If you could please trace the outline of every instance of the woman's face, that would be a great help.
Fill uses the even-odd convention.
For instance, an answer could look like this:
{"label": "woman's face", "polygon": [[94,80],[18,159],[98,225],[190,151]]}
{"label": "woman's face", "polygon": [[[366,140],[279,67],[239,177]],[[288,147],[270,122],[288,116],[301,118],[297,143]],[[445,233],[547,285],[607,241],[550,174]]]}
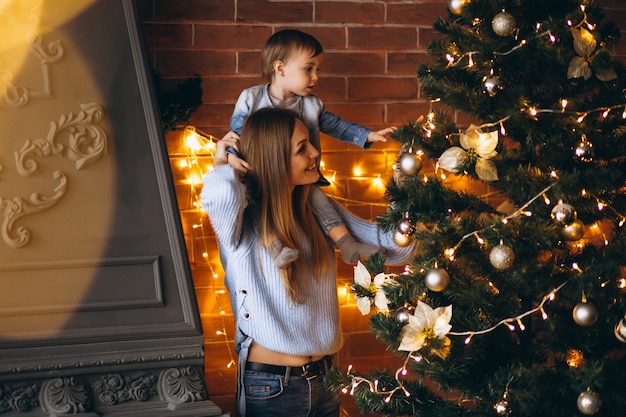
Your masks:
{"label": "woman's face", "polygon": [[311,143],[309,139],[309,134],[308,130],[300,120],[296,119],[294,130],[291,140],[290,147],[290,155],[288,179],[291,186],[313,184],[319,179],[318,163],[319,152]]}

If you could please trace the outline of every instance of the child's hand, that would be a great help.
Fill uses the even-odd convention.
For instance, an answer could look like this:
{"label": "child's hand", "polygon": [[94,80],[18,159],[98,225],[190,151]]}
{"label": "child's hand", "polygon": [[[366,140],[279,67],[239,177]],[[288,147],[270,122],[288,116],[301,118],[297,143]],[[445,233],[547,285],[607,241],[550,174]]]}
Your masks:
{"label": "child's hand", "polygon": [[214,157],[214,166],[229,164],[238,172],[240,178],[244,178],[250,169],[250,165],[242,158],[238,152],[239,142],[239,136],[234,132],[230,131],[219,141],[217,143],[217,148]]}
{"label": "child's hand", "polygon": [[386,142],[388,138],[389,135],[393,132],[397,130],[397,127],[390,127],[377,131],[371,131],[368,135],[367,140],[366,138],[366,143],[382,142]]}

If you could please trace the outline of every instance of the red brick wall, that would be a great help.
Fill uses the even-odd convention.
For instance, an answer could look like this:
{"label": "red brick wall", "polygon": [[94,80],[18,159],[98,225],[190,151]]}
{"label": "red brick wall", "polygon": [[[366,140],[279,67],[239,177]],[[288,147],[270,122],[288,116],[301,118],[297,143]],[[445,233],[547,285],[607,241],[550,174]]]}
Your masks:
{"label": "red brick wall", "polygon": [[[202,76],[203,102],[189,122],[204,132],[220,137],[226,132],[235,101],[243,88],[260,83],[260,49],[266,39],[275,31],[286,28],[297,28],[315,35],[324,45],[325,57],[317,94],[324,100],[328,109],[347,119],[375,129],[404,123],[429,111],[428,101],[421,98],[416,76],[417,65],[428,60],[424,50],[433,37],[432,23],[438,17],[446,14],[446,0],[368,0],[364,1],[318,0],[139,0],[150,63],[163,79],[166,89],[196,74]],[[193,207],[193,189],[186,183],[177,161],[186,155],[176,132],[167,137],[186,240],[205,332],[206,374],[210,396],[226,412],[234,412],[235,368],[226,366],[231,358],[233,320],[227,296],[223,290],[216,248],[207,219]],[[326,191],[361,216],[372,219],[386,208],[381,204],[384,188],[371,184],[378,175],[386,183],[398,148],[393,143],[376,145],[366,152],[323,136],[324,161],[329,175],[337,174],[334,185]],[[345,333],[345,343],[340,355],[340,365],[354,364],[357,369],[395,367],[399,361],[369,334],[367,318],[362,317],[351,301],[342,306],[342,322]],[[608,16],[616,22],[626,21],[626,3],[622,0],[603,0]],[[349,286],[352,279],[352,268],[339,261],[340,287]],[[344,403],[346,415],[359,416],[347,397]],[[363,178],[355,177],[352,170],[358,166],[364,170]],[[626,57],[626,41],[616,53]],[[227,330],[227,336],[215,334],[223,329]],[[208,252],[208,261],[201,255]]]}

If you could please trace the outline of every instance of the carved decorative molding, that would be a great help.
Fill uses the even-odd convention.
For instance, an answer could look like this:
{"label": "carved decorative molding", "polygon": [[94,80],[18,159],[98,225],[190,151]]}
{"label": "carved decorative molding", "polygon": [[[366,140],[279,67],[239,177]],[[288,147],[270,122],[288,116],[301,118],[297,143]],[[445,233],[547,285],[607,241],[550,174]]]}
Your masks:
{"label": "carved decorative molding", "polygon": [[5,102],[10,106],[15,107],[20,107],[28,104],[31,98],[38,99],[48,99],[53,98],[48,65],[59,62],[63,58],[64,52],[62,44],[59,40],[49,42],[44,44],[43,37],[38,37],[32,42],[31,53],[37,57],[41,66],[41,72],[42,76],[41,83],[42,85],[41,90],[31,90],[28,86],[13,84],[14,75],[0,64],[0,80],[2,80],[0,93],[4,95]]}
{"label": "carved decorative molding", "polygon": [[[33,175],[39,172],[36,157],[42,158],[54,156],[67,158],[74,162],[75,170],[81,170],[86,166],[94,163],[107,153],[107,133],[98,125],[104,118],[104,111],[101,105],[95,103],[81,104],[82,110],[76,114],[71,112],[60,117],[58,122],[52,122],[46,138],[28,139],[19,151],[15,152],[15,162],[18,173],[24,177]],[[0,197],[0,209],[3,213],[2,232],[2,238],[7,245],[14,248],[19,248],[29,243],[31,236],[29,228],[16,224],[17,220],[27,215],[43,212],[59,202],[67,192],[68,186],[68,174],[56,169],[52,174],[57,184],[50,195],[44,196],[37,192],[33,192],[28,200],[19,197],[7,198]]]}
{"label": "carved decorative molding", "polygon": [[41,410],[52,415],[85,413],[91,411],[93,407],[93,402],[90,390],[88,384],[82,377],[72,376],[45,380],[41,387],[40,398]]}
{"label": "carved decorative molding", "polygon": [[167,401],[168,407],[173,410],[181,404],[205,400],[206,398],[202,373],[195,367],[188,366],[188,367],[173,368],[162,371],[159,380],[159,391],[163,400]]}
{"label": "carved decorative molding", "polygon": [[0,415],[17,412],[24,413],[29,412],[54,416],[74,414],[85,415],[132,415],[133,402],[150,402],[156,410],[174,410],[181,404],[204,402],[207,412],[215,406],[208,399],[201,368],[193,366],[141,371],[133,373],[118,372],[85,376],[66,376],[34,381],[27,383],[8,383],[0,384]]}

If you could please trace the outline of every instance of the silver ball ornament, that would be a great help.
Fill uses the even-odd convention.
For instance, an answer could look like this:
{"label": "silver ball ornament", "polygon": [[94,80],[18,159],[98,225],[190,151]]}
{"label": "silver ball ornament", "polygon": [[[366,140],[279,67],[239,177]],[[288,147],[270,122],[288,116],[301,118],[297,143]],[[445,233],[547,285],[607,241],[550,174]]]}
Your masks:
{"label": "silver ball ornament", "polygon": [[409,316],[411,315],[410,310],[406,307],[400,307],[396,312],[396,313],[395,317],[398,322],[403,323],[408,322],[409,320]]}
{"label": "silver ball ornament", "polygon": [[616,325],[614,329],[614,332],[616,337],[620,342],[625,343],[626,343],[626,316],[620,320]]}
{"label": "silver ball ornament", "polygon": [[602,401],[599,394],[589,390],[583,392],[578,396],[577,401],[577,406],[580,412],[586,415],[592,415],[597,413],[600,409],[602,405]]}
{"label": "silver ball ornament", "polygon": [[489,258],[490,262],[496,269],[503,270],[510,268],[513,264],[515,259],[515,255],[513,250],[509,247],[501,243],[490,250]]}
{"label": "silver ball ornament", "polygon": [[435,292],[439,292],[444,290],[448,285],[450,281],[449,275],[445,269],[439,268],[433,268],[428,271],[425,276],[425,283],[428,289]]}
{"label": "silver ball ornament", "polygon": [[588,302],[581,302],[574,307],[572,314],[574,320],[576,324],[586,327],[594,325],[598,319],[598,311],[597,307],[593,304]]}
{"label": "silver ball ornament", "polygon": [[585,232],[584,223],[578,219],[576,219],[571,223],[567,225],[562,229],[561,233],[564,238],[569,241],[576,241],[582,238]]}
{"label": "silver ball ornament", "polygon": [[403,234],[413,234],[415,231],[416,227],[412,219],[406,214],[397,224],[397,231],[398,231]]}
{"label": "silver ball ornament", "polygon": [[494,97],[499,91],[503,89],[501,82],[499,77],[493,74],[483,77],[483,92],[489,96]]}
{"label": "silver ball ornament", "polygon": [[416,175],[420,171],[422,167],[422,161],[420,156],[411,150],[409,150],[401,155],[398,162],[400,171],[404,174],[410,176]]}
{"label": "silver ball ornament", "polygon": [[494,16],[492,23],[492,28],[495,33],[500,36],[504,37],[509,35],[513,33],[516,26],[516,22],[514,17],[510,14],[504,11],[502,11]]}
{"label": "silver ball ornament", "polygon": [[470,3],[470,0],[448,0],[448,8],[452,14],[459,15],[461,15],[464,7],[465,6]]}
{"label": "silver ball ornament", "polygon": [[509,407],[509,402],[503,399],[495,404],[493,407],[496,414],[500,416],[505,416],[511,414],[511,410],[512,411]]}
{"label": "silver ball ornament", "polygon": [[560,199],[558,203],[552,210],[551,213],[551,218],[557,223],[563,225],[568,225],[572,223],[577,217],[577,213],[575,209],[572,205],[565,203],[564,204]]}
{"label": "silver ball ornament", "polygon": [[594,157],[594,153],[593,144],[585,139],[583,139],[574,149],[574,159],[577,161],[586,163],[592,161]]}
{"label": "silver ball ornament", "polygon": [[414,239],[413,235],[409,234],[404,234],[397,230],[393,234],[392,238],[395,244],[400,247],[407,247],[412,243]]}

